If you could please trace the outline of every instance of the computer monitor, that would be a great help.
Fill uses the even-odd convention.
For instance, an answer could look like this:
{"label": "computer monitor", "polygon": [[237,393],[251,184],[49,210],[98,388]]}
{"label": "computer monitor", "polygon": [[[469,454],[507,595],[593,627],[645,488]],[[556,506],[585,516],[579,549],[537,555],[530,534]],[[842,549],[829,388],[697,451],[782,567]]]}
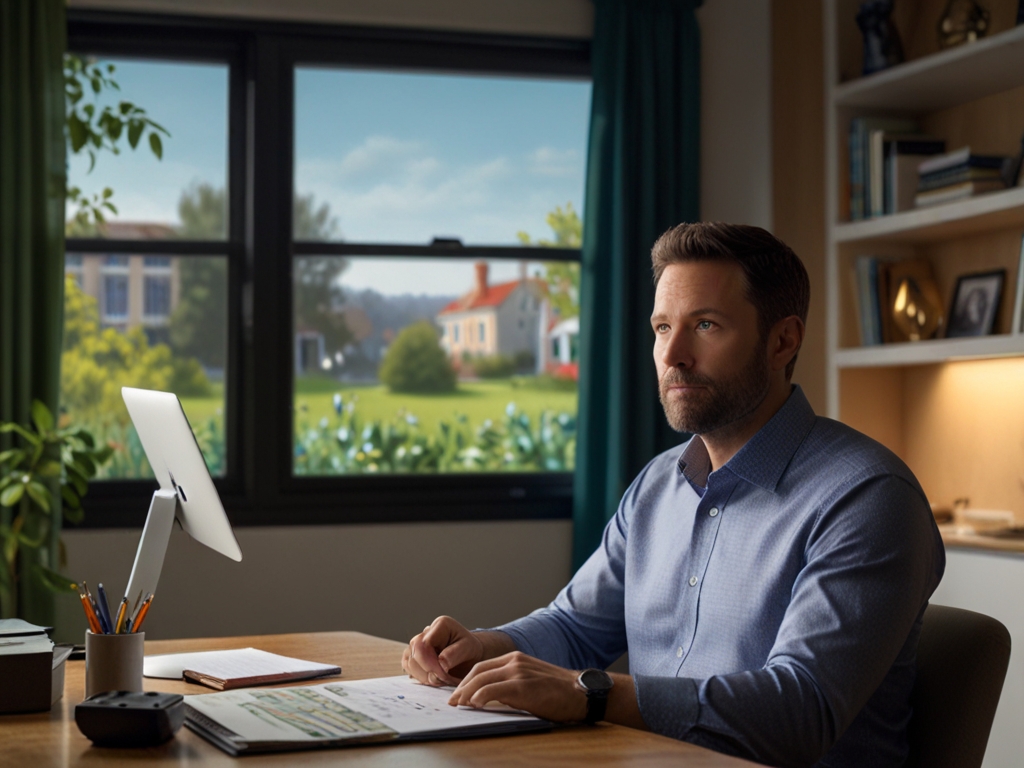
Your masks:
{"label": "computer monitor", "polygon": [[184,531],[201,543],[236,561],[243,558],[220,499],[179,399],[172,393],[123,387],[122,396],[160,488],[154,493],[125,595],[132,612],[150,593],[155,593],[174,520],[178,521]]}

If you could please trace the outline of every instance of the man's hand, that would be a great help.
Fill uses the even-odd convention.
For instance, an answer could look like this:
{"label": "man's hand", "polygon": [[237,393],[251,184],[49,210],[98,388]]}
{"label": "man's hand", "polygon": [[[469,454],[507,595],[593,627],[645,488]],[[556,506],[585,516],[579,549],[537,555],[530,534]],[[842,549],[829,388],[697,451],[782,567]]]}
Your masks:
{"label": "man's hand", "polygon": [[517,651],[477,663],[459,684],[449,700],[449,704],[481,708],[493,700],[555,722],[582,721],[586,715],[587,705],[585,692],[577,686],[576,681],[579,673],[550,664]]}
{"label": "man's hand", "polygon": [[457,685],[476,663],[515,650],[514,642],[502,632],[471,632],[455,620],[447,616],[441,616],[436,619],[420,633],[413,637],[403,653],[402,664],[404,670],[412,677],[422,683],[434,686]]}

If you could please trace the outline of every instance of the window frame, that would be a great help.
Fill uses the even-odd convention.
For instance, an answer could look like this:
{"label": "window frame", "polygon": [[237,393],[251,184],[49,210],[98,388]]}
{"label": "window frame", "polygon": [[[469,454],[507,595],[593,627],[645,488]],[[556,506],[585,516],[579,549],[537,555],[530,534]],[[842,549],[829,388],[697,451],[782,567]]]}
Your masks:
{"label": "window frame", "polygon": [[[224,241],[67,239],[67,252],[226,257],[228,261],[228,340],[225,397],[226,476],[214,479],[233,525],[283,525],[553,519],[571,517],[573,479],[572,472],[395,474],[383,475],[297,476],[293,474],[294,427],[293,422],[294,349],[291,287],[292,260],[302,256],[394,256],[432,258],[580,261],[579,249],[461,244],[445,241],[422,245],[292,240],[294,71],[301,66],[342,66],[468,74],[528,75],[590,80],[590,43],[586,40],[329,25],[294,24],[69,9],[69,49],[103,56],[225,62],[229,65],[228,174],[228,233]],[[144,520],[154,481],[113,480],[91,483],[83,528],[136,527]]]}

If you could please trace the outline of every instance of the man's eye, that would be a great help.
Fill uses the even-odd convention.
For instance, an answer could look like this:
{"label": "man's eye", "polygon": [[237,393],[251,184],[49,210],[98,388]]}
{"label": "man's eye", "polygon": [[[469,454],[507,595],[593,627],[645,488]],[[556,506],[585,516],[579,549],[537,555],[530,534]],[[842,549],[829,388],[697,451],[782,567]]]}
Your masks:
{"label": "man's eye", "polygon": [[656,333],[664,333],[668,331],[669,327],[666,323],[661,323],[657,325],[656,324],[655,329]]}
{"label": "man's eye", "polygon": [[709,330],[713,327],[713,323],[711,321],[703,320],[699,321],[697,326],[699,330]]}

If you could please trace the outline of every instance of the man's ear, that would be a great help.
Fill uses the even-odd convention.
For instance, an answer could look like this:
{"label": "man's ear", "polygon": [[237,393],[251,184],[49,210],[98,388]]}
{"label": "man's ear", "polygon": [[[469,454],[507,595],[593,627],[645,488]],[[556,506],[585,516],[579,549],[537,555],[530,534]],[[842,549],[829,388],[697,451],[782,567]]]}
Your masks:
{"label": "man's ear", "polygon": [[784,370],[800,349],[805,333],[805,327],[803,321],[798,317],[794,315],[785,318],[777,322],[770,331],[769,336],[768,350],[770,367],[772,371]]}

